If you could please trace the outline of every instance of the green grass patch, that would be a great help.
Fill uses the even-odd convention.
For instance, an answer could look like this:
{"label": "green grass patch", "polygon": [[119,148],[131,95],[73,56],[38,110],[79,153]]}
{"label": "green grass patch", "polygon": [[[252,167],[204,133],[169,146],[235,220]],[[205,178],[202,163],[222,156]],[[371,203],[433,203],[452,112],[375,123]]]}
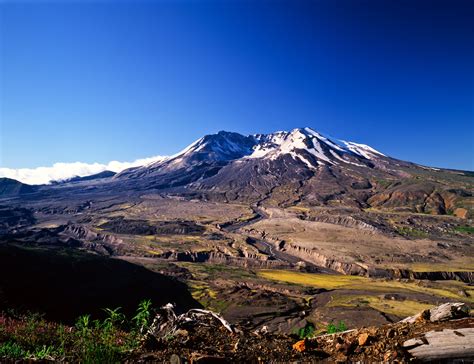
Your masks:
{"label": "green grass patch", "polygon": [[459,288],[456,286],[450,287],[446,282],[444,286],[428,287],[423,286],[410,282],[404,282],[393,280],[381,280],[357,276],[307,273],[294,271],[280,270],[260,270],[257,274],[261,277],[267,279],[305,286],[309,286],[328,289],[330,290],[337,289],[341,289],[365,291],[376,293],[389,293],[394,291],[412,293],[421,293],[433,296],[444,297],[464,301],[474,302],[472,297],[468,298],[464,297],[458,293]]}
{"label": "green grass patch", "polygon": [[310,322],[306,322],[305,326],[295,330],[294,333],[301,339],[310,338],[316,335],[316,328],[314,324]]}
{"label": "green grass patch", "polygon": [[415,238],[424,238],[428,237],[428,234],[425,232],[421,230],[415,228],[409,227],[397,227],[396,230],[399,234],[405,236]]}
{"label": "green grass patch", "polygon": [[454,228],[455,231],[460,233],[469,234],[469,235],[474,234],[474,227],[470,226],[459,226]]}
{"label": "green grass patch", "polygon": [[460,259],[448,262],[442,263],[411,263],[398,266],[401,268],[408,268],[416,272],[437,272],[441,271],[446,272],[469,272],[474,271],[474,260],[468,258],[464,259]]}
{"label": "green grass patch", "polygon": [[332,334],[340,332],[343,332],[347,330],[347,327],[343,321],[339,321],[339,323],[337,324],[332,323],[332,322],[327,325],[326,331],[328,334]]}
{"label": "green grass patch", "polygon": [[151,322],[151,301],[145,300],[140,303],[134,317],[129,320],[120,312],[120,308],[112,309],[104,309],[107,316],[103,321],[91,319],[90,314],[79,317],[74,327],[67,326],[46,321],[38,315],[31,314],[18,316],[14,314],[7,315],[0,314],[0,360],[41,360],[88,363],[115,363],[124,361],[130,352],[140,347],[143,336]]}
{"label": "green grass patch", "polygon": [[385,299],[379,296],[359,295],[333,295],[327,307],[370,307],[384,313],[391,314],[400,317],[406,317],[414,315],[426,309],[433,307],[433,305],[418,302],[411,300],[406,300],[400,301]]}
{"label": "green grass patch", "polygon": [[17,359],[27,358],[30,356],[29,352],[24,350],[20,345],[14,342],[8,341],[7,342],[1,343],[0,346],[0,358]]}
{"label": "green grass patch", "polygon": [[177,262],[176,264],[185,268],[189,270],[197,280],[207,281],[224,277],[230,279],[240,280],[245,279],[255,279],[255,274],[250,271],[237,267],[230,266],[219,264],[198,263],[182,262]]}
{"label": "green grass patch", "polygon": [[394,181],[390,180],[380,179],[375,178],[377,179],[374,179],[375,184],[385,189],[389,187]]}

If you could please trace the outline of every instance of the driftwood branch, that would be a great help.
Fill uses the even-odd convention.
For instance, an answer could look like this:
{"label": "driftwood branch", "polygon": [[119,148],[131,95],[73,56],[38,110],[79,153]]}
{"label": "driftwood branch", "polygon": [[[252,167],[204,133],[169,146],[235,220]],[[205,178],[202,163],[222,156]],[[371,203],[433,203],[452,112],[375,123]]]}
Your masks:
{"label": "driftwood branch", "polygon": [[217,327],[219,324],[226,328],[229,332],[234,333],[234,330],[228,322],[218,314],[208,310],[198,309],[192,309],[185,313],[178,316],[174,311],[174,306],[171,304],[167,304],[159,309],[148,331],[148,334],[158,338],[162,338],[173,335],[179,330],[191,326],[204,326]]}

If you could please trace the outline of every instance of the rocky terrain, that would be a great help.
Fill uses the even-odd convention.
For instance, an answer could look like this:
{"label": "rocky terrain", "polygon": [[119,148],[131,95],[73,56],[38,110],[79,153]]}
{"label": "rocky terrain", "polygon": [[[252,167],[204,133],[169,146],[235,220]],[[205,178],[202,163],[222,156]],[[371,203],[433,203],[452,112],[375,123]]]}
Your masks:
{"label": "rocky terrain", "polygon": [[264,362],[357,362],[384,362],[441,361],[470,360],[474,359],[474,321],[469,315],[469,310],[461,304],[449,303],[444,305],[424,311],[413,317],[409,317],[399,322],[378,327],[373,326],[314,336],[310,334],[300,340],[295,339],[296,335],[276,335],[265,328],[252,332],[244,331],[236,326],[231,326],[220,317],[209,311],[195,310],[179,316],[173,314],[172,309],[165,307],[158,312],[145,340],[144,353],[138,354],[132,361],[145,362],[199,363]]}

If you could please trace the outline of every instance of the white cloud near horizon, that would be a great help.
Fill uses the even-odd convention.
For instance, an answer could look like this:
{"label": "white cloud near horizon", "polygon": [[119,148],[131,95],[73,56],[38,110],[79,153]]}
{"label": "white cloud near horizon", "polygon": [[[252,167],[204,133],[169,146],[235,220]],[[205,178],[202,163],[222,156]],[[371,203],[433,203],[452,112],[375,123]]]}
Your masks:
{"label": "white cloud near horizon", "polygon": [[106,164],[96,163],[85,163],[81,162],[63,163],[56,163],[49,167],[25,168],[16,169],[8,168],[0,168],[0,176],[17,180],[23,183],[34,185],[41,184],[47,184],[53,181],[58,181],[78,176],[82,177],[102,172],[107,170],[115,172],[120,172],[128,168],[145,165],[167,158],[162,156],[155,156],[153,157],[138,159],[132,162],[126,162],[112,161]]}

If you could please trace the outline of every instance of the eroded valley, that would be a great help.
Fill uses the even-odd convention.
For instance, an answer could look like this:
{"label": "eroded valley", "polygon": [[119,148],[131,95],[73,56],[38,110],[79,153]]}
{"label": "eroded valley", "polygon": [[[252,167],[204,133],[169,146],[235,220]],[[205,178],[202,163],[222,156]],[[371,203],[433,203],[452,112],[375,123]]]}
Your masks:
{"label": "eroded valley", "polygon": [[[208,201],[187,196],[161,193],[132,194],[125,197],[112,194],[97,195],[84,190],[63,199],[41,200],[29,199],[2,205],[2,248],[43,252],[47,250],[81,263],[77,251],[122,261],[166,277],[187,287],[195,305],[209,308],[220,313],[231,322],[254,330],[266,326],[272,330],[289,333],[311,322],[321,331],[331,322],[343,321],[347,327],[393,322],[433,305],[454,300],[473,304],[474,242],[471,221],[453,216],[439,216],[401,212],[302,206],[278,207],[263,203],[251,204]],[[2,292],[2,305],[6,307],[13,302],[9,292]],[[17,274],[18,284],[25,278]]]}

